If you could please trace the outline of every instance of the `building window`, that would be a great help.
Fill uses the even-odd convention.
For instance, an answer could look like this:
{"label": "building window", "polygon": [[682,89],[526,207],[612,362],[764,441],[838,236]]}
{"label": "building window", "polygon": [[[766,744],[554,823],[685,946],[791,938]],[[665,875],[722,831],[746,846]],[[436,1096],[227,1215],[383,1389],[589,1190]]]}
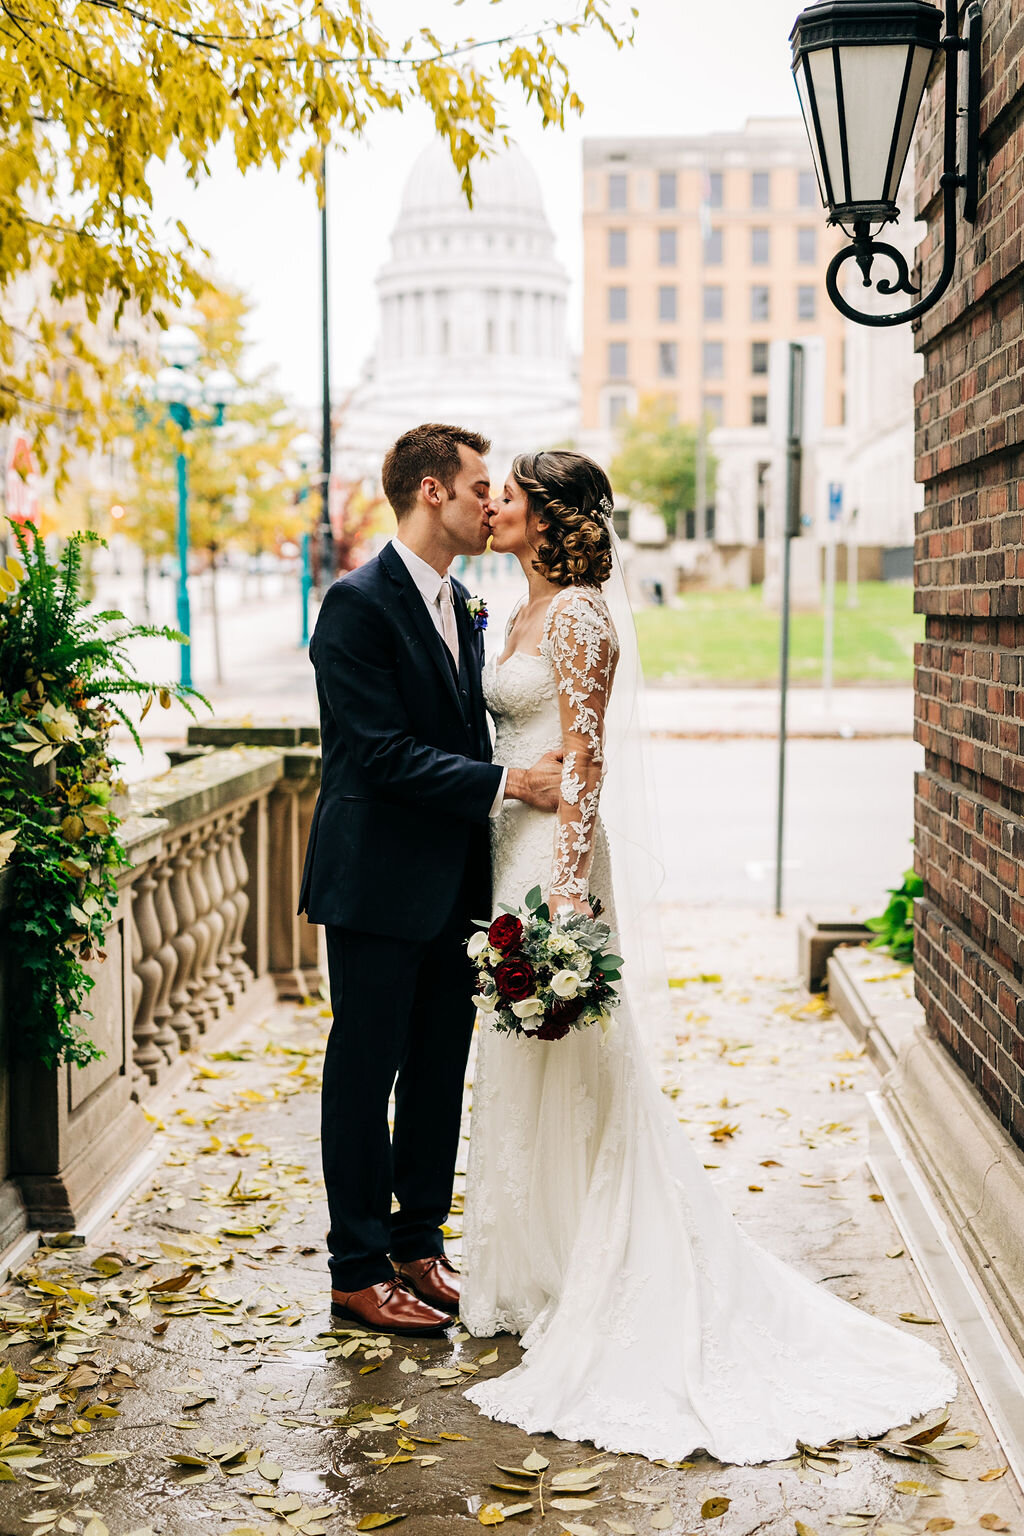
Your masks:
{"label": "building window", "polygon": [[608,376],[615,379],[627,378],[628,374],[628,358],[627,343],[616,341],[608,344]]}
{"label": "building window", "polygon": [[751,178],[751,206],[756,207],[769,207],[771,203],[771,172],[753,172]]}
{"label": "building window", "polygon": [[621,210],[627,208],[627,176],[622,173],[613,173],[608,176],[608,208],[614,210]]}
{"label": "building window", "polygon": [[798,203],[800,207],[808,208],[817,206],[819,200],[815,174],[811,171],[801,171],[798,175]]}
{"label": "building window", "polygon": [[814,320],[816,316],[816,303],[817,291],[814,285],[802,284],[798,286],[797,297],[797,315],[800,320]]}
{"label": "building window", "polygon": [[703,345],[702,360],[702,370],[704,378],[722,378],[724,374],[724,344],[720,341],[705,341]]}
{"label": "building window", "polygon": [[768,396],[763,394],[751,395],[750,407],[750,419],[751,425],[766,425],[768,421]]}
{"label": "building window", "polygon": [[674,210],[677,206],[677,177],[675,172],[660,172],[658,176],[658,207],[662,210]]}
{"label": "building window", "polygon": [[723,229],[719,227],[710,230],[705,238],[703,255],[705,265],[720,265],[723,261]]}
{"label": "building window", "polygon": [[677,232],[675,228],[663,228],[658,230],[658,264],[662,266],[675,266],[677,261]]}
{"label": "building window", "polygon": [[771,255],[771,233],[768,227],[753,227],[751,231],[751,263],[757,265],[766,265],[770,263]]}
{"label": "building window", "polygon": [[753,341],[751,345],[751,373],[755,375],[767,375],[769,370],[769,343],[762,341]]}
{"label": "building window", "polygon": [[799,227],[797,233],[797,251],[798,261],[802,264],[815,263],[817,259],[817,230],[813,227]]}
{"label": "building window", "polygon": [[721,208],[723,204],[723,174],[719,172],[712,172],[707,175],[706,182],[706,202],[710,208]]}
{"label": "building window", "polygon": [[609,229],[608,234],[608,266],[613,267],[625,267],[627,263],[627,231],[623,229]]}
{"label": "building window", "polygon": [[692,509],[687,509],[684,515],[684,536],[686,540],[694,540],[696,537],[696,512]]}
{"label": "building window", "polygon": [[660,341],[658,345],[658,377],[663,378],[676,378],[678,370],[678,347],[676,341]]}
{"label": "building window", "polygon": [[712,540],[715,536],[715,507],[713,503],[705,506],[705,539]]}
{"label": "building window", "polygon": [[758,462],[756,472],[756,495],[757,529],[756,535],[758,542],[763,542],[766,534],[768,479],[771,464],[767,462]]}
{"label": "building window", "polygon": [[766,285],[752,285],[750,292],[751,304],[750,315],[751,321],[768,321],[770,317],[770,288]]}
{"label": "building window", "polygon": [[677,289],[675,285],[660,285],[658,291],[658,317],[659,321],[673,322],[677,320]]}
{"label": "building window", "polygon": [[628,414],[628,397],[623,395],[610,395],[607,400],[608,425],[612,428],[617,428]]}
{"label": "building window", "polygon": [[496,337],[495,322],[493,318],[488,318],[486,322],[486,350],[488,354],[493,354],[496,350]]}
{"label": "building window", "polygon": [[722,426],[724,418],[724,396],[719,393],[706,393],[703,397],[703,415],[711,429]]}
{"label": "building window", "polygon": [[724,288],[719,284],[708,284],[703,287],[703,316],[706,321],[719,321],[723,319],[724,311]]}
{"label": "building window", "polygon": [[608,320],[612,322],[626,321],[628,317],[628,299],[626,286],[613,286],[608,288]]}

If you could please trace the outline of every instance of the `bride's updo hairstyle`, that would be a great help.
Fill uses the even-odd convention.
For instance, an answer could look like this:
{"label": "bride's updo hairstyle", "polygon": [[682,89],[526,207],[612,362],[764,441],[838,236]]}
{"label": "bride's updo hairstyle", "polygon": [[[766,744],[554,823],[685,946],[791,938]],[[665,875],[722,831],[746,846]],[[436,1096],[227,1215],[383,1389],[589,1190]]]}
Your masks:
{"label": "bride's updo hairstyle", "polygon": [[529,509],[541,526],[534,569],[561,588],[573,585],[602,586],[612,572],[611,530],[612,488],[605,471],[591,458],[569,450],[519,454],[512,466],[512,477],[526,494]]}

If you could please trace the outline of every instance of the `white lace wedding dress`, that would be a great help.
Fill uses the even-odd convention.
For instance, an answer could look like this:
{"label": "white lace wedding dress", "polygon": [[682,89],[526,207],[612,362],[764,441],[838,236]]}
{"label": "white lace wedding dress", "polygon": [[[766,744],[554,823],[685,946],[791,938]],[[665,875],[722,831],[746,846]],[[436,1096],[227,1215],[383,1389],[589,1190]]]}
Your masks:
{"label": "white lace wedding dress", "polygon": [[[762,1249],[735,1225],[656,1082],[624,999],[607,1037],[596,1026],[552,1043],[506,1036],[481,1022],[475,1071],[464,1228],[462,1321],[473,1335],[522,1334],[523,1362],[507,1374],[475,1385],[464,1394],[491,1418],[617,1451],[677,1461],[700,1447],[723,1462],[749,1464],[788,1456],[798,1441],[817,1446],[833,1438],[881,1434],[951,1400],[957,1381],[931,1346],[837,1298]],[[497,726],[495,761],[524,768],[566,737],[561,818],[511,802],[504,808],[493,829],[495,905],[520,906],[531,887],[600,897],[615,930],[610,850],[598,813],[604,716],[618,645],[605,601],[595,589],[567,588],[550,604],[540,656],[513,652],[502,667],[490,659],[484,673],[486,699]]]}

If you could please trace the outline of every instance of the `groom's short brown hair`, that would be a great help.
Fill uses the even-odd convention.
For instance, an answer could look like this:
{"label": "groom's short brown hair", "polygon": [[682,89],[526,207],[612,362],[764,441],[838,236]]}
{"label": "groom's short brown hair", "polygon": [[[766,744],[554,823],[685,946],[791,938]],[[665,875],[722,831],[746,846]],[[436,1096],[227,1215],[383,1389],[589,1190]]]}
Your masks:
{"label": "groom's short brown hair", "polygon": [[449,495],[453,494],[455,478],[461,467],[459,446],[463,445],[484,456],[491,448],[490,441],[480,433],[459,426],[436,423],[426,423],[403,433],[387,451],[382,468],[382,482],[385,496],[400,520],[413,509],[422,480],[429,476],[441,482]]}

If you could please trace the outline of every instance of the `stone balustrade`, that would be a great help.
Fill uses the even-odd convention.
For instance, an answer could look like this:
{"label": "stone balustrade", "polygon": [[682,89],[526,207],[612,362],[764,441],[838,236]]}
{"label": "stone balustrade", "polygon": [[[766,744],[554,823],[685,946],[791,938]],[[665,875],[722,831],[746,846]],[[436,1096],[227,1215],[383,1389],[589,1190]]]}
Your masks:
{"label": "stone balustrade", "polygon": [[17,1051],[17,1022],[5,1005],[5,921],[10,885],[0,870],[0,1253],[29,1226],[66,1230],[82,1223],[137,1160],[151,1132],[140,1105],[165,1086],[188,1051],[213,1044],[255,1010],[283,998],[316,994],[321,984],[320,932],[295,915],[305,843],[319,782],[318,733],[309,727],[246,727],[227,725],[195,727],[171,770],[132,787],[121,835],[132,862],[119,875],[118,904],[108,931],[106,960],[96,968],[87,1029],[105,1055],[87,1067],[48,1071]]}

